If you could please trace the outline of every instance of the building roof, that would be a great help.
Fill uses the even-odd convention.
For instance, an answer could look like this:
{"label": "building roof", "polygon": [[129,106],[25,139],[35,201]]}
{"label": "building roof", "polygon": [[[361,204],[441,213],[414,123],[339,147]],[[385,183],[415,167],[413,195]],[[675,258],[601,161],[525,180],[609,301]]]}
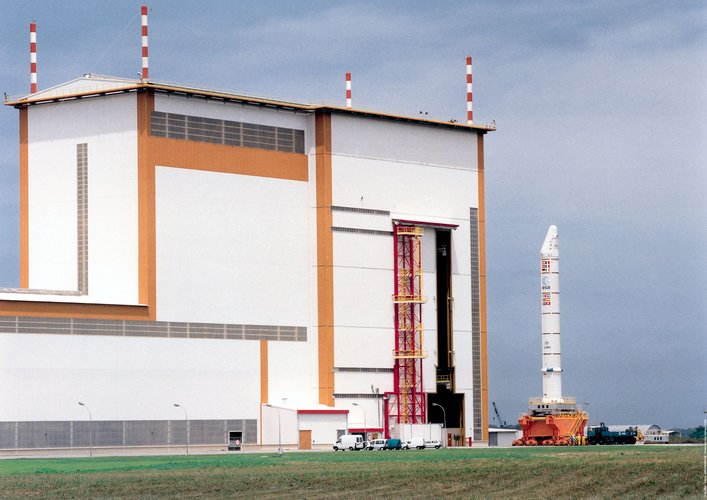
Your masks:
{"label": "building roof", "polygon": [[322,111],[413,123],[418,124],[473,131],[482,134],[496,129],[495,124],[477,124],[471,125],[450,121],[441,121],[415,117],[409,117],[366,110],[324,105],[314,105],[274,99],[263,98],[191,86],[136,79],[129,79],[88,73],[79,78],[31,94],[18,97],[5,96],[5,105],[21,108],[45,103],[79,99],[146,90],[179,95],[200,97],[228,102],[240,103],[260,107],[284,109],[305,113],[312,113]]}
{"label": "building roof", "polygon": [[276,409],[296,412],[298,414],[348,414],[350,410],[346,409],[338,408],[316,403],[301,403],[303,404],[293,403],[290,404],[286,403],[276,404],[264,403],[263,406],[271,407]]}

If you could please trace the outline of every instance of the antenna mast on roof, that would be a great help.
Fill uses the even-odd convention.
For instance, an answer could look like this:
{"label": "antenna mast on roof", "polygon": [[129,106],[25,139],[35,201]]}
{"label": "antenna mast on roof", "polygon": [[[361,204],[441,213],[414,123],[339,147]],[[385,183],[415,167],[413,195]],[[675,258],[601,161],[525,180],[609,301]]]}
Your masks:
{"label": "antenna mast on roof", "polygon": [[351,73],[347,71],[346,76],[346,105],[347,109],[351,109],[352,105],[352,99],[351,92],[352,94],[351,85]]}
{"label": "antenna mast on roof", "polygon": [[147,5],[141,5],[141,19],[142,27],[141,31],[142,41],[142,72],[141,76],[143,81],[147,81],[149,77],[148,50],[148,9]]}
{"label": "antenna mast on roof", "polygon": [[32,21],[30,24],[30,87],[30,93],[33,94],[37,92],[37,69],[36,46],[36,22]]}
{"label": "antenna mast on roof", "polygon": [[473,124],[472,96],[472,57],[467,55],[466,62],[466,71],[467,93],[467,122],[469,125]]}

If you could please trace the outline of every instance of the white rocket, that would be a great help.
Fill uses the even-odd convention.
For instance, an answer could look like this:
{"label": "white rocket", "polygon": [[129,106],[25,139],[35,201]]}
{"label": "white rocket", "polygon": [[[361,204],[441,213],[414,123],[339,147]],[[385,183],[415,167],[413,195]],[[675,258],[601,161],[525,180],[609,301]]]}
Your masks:
{"label": "white rocket", "polygon": [[559,261],[559,252],[557,227],[553,224],[549,228],[540,252],[541,256],[541,300],[542,322],[542,351],[543,403],[563,403],[561,377],[562,373],[561,362],[560,331]]}

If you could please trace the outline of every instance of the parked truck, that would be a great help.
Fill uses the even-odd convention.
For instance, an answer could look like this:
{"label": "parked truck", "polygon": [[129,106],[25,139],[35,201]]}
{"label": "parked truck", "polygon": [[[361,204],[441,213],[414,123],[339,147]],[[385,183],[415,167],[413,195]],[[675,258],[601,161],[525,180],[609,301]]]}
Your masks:
{"label": "parked truck", "polygon": [[622,431],[610,431],[606,425],[602,422],[597,426],[590,426],[587,435],[587,441],[590,445],[627,444],[635,444],[637,440],[638,430],[636,427],[629,427]]}

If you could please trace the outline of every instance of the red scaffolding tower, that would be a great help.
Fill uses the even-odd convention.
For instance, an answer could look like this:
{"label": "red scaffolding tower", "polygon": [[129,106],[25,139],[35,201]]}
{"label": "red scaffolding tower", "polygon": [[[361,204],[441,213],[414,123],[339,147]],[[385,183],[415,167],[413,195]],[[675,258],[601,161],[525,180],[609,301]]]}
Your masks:
{"label": "red scaffolding tower", "polygon": [[395,281],[393,298],[395,314],[394,386],[394,391],[388,394],[387,414],[389,422],[404,424],[424,423],[426,419],[426,402],[423,390],[422,361],[427,355],[422,349],[423,339],[422,305],[427,300],[422,294],[423,273],[420,252],[423,229],[417,226],[395,224],[394,229],[395,259],[394,270]]}

